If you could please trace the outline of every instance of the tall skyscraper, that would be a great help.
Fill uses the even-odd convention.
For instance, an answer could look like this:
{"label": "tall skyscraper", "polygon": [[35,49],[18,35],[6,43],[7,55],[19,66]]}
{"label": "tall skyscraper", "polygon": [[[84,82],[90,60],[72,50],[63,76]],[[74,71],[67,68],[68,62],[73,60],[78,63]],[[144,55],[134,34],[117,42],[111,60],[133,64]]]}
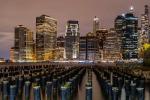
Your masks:
{"label": "tall skyscraper", "polygon": [[103,42],[104,42],[106,38],[106,34],[108,33],[108,30],[104,28],[101,28],[97,30],[96,33],[96,37],[98,38],[99,48],[102,49],[103,49]]}
{"label": "tall skyscraper", "polygon": [[11,47],[9,52],[10,54],[9,60],[12,62],[14,62],[15,61],[14,56],[15,56],[14,53],[14,47]]}
{"label": "tall skyscraper", "polygon": [[117,16],[117,18],[115,20],[115,29],[119,38],[118,41],[120,43],[120,47],[117,49],[121,49],[120,50],[122,54],[122,59],[128,60],[129,59],[137,59],[138,57],[138,18],[134,16],[134,9],[131,5],[130,12],[128,13]]}
{"label": "tall skyscraper", "polygon": [[88,32],[86,37],[87,39],[87,43],[86,41],[87,45],[87,56],[86,54],[87,60],[91,60],[96,61],[94,60],[99,60],[100,57],[98,43],[98,38],[94,35],[92,34],[94,33],[89,32],[89,34]]}
{"label": "tall skyscraper", "polygon": [[119,50],[120,46],[120,43],[118,41],[118,37],[119,39],[118,34],[114,28],[112,28],[105,34],[106,38],[104,42],[103,51],[103,60],[109,61],[113,61],[120,60],[122,56],[121,55],[120,48]]}
{"label": "tall skyscraper", "polygon": [[79,50],[79,59],[82,60],[88,60],[87,55],[88,51],[87,53],[87,37],[86,36],[82,36],[80,37]]}
{"label": "tall skyscraper", "polygon": [[65,38],[63,36],[59,36],[58,38],[57,36],[57,45],[55,59],[58,60],[64,60],[65,52],[65,47],[64,46],[65,42]]}
{"label": "tall skyscraper", "polygon": [[124,30],[123,30],[125,27],[125,15],[123,14],[118,16],[117,17],[115,20],[115,25],[114,23],[115,30],[117,34],[118,39],[117,37],[119,45],[118,50],[120,50],[121,53],[122,51],[122,41],[123,37],[122,39],[123,35]]}
{"label": "tall skyscraper", "polygon": [[99,18],[98,18],[95,16],[93,20],[93,33],[96,37],[96,32],[99,28]]}
{"label": "tall skyscraper", "polygon": [[146,13],[142,14],[141,19],[141,40],[142,38],[141,42],[143,42],[140,44],[149,43],[150,41],[150,35],[149,24],[150,26],[149,17],[149,12],[148,5],[145,5],[145,12]]}
{"label": "tall skyscraper", "polygon": [[97,30],[96,32],[96,36],[98,39],[98,43],[99,53],[99,57],[102,61],[103,59],[103,53],[104,43],[106,40],[106,35],[108,34],[108,30],[104,28],[101,28]]}
{"label": "tall skyscraper", "polygon": [[56,42],[57,38],[57,20],[49,16],[45,15],[42,15],[36,18],[36,60],[39,61],[44,61],[53,60],[55,55]]}
{"label": "tall skyscraper", "polygon": [[149,25],[150,27],[149,14],[149,9],[148,5],[145,5],[145,9],[144,14],[141,15],[141,30],[139,32],[139,54],[141,55],[139,55],[142,59],[143,57],[143,48],[144,44],[149,43],[150,43],[150,30]]}
{"label": "tall skyscraper", "polygon": [[74,59],[78,59],[79,57],[79,41],[80,37],[79,28],[79,22],[75,20],[69,20],[67,23],[66,27],[65,42],[65,54],[66,52],[65,57],[66,59],[70,60]]}
{"label": "tall skyscraper", "polygon": [[122,36],[123,32],[123,30],[125,23],[124,24],[125,20],[125,15],[124,14],[117,16],[117,18],[115,20],[115,26],[114,24],[115,29],[119,36]]}
{"label": "tall skyscraper", "polygon": [[86,34],[88,35],[86,36],[84,36],[80,37],[80,60],[93,60],[91,61],[99,60],[99,53],[98,42],[98,38],[95,36],[92,35],[94,34],[90,32]]}
{"label": "tall skyscraper", "polygon": [[133,10],[132,8],[131,11],[129,13],[125,14],[124,18],[125,18],[123,30],[122,41],[122,53],[123,59],[134,59],[138,58],[138,18],[134,16],[132,9]]}
{"label": "tall skyscraper", "polygon": [[17,62],[32,62],[34,59],[33,48],[34,50],[33,43],[33,32],[24,26],[22,25],[18,25],[20,26],[15,27],[15,34],[14,38],[15,36],[14,47],[14,61]]}

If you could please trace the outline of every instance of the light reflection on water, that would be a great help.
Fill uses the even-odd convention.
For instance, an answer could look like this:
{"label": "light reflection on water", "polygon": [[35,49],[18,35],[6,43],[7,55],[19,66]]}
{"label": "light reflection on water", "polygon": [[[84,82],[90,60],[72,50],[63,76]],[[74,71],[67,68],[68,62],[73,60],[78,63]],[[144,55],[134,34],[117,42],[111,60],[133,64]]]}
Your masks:
{"label": "light reflection on water", "polygon": [[145,89],[145,100],[150,100],[150,84],[146,84]]}
{"label": "light reflection on water", "polygon": [[[93,97],[92,95],[93,99],[94,100],[105,100],[102,94],[102,92],[99,84],[96,78],[96,76],[93,72],[92,74],[92,79],[93,93]],[[85,100],[85,94],[86,96],[85,91],[85,86],[87,79],[87,72],[83,78],[80,88],[77,90],[79,90],[76,97],[75,96],[74,100]]]}
{"label": "light reflection on water", "polygon": [[[92,73],[93,77],[92,79],[93,85],[93,100],[105,100],[104,96],[102,95],[102,91],[100,86],[98,82],[94,73]],[[83,78],[81,86],[81,88],[79,88],[79,90],[78,95],[73,99],[76,100],[85,100],[85,86],[87,75],[87,73]],[[150,100],[150,84],[146,84],[145,87],[145,100]],[[121,99],[119,100],[126,100],[125,95],[125,89],[122,89]]]}
{"label": "light reflection on water", "polygon": [[[93,92],[93,100],[105,100],[104,96],[103,96],[101,88],[98,82],[95,74],[94,73],[93,71],[92,75],[93,77],[92,78]],[[86,73],[83,78],[81,84],[78,88],[78,92],[74,98],[71,100],[85,100],[85,94],[86,96],[85,91],[85,86],[87,79],[87,73]],[[150,84],[145,84],[145,100],[150,100]],[[122,91],[121,100],[126,100],[125,97],[125,91],[123,88]],[[52,100],[62,100],[59,98],[61,97],[57,95],[56,97],[55,95],[55,99]],[[34,100],[33,95],[34,95],[33,92],[31,92],[31,96],[30,100]],[[0,100],[2,100],[2,95],[0,92],[1,97],[0,95]],[[30,90],[32,91],[34,90]],[[22,100],[24,100],[23,98]],[[43,98],[42,100],[44,100]]]}

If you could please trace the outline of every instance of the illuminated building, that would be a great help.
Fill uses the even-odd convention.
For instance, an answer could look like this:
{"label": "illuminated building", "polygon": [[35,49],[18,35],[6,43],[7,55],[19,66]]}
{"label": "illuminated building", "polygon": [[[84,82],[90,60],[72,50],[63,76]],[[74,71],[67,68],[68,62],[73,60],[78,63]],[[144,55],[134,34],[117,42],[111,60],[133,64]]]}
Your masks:
{"label": "illuminated building", "polygon": [[119,38],[118,37],[118,41],[120,44],[119,48],[122,53],[122,59],[137,59],[138,57],[138,18],[134,16],[133,12],[134,8],[132,6],[130,9],[130,12],[126,14],[119,15],[115,20],[115,29]]}
{"label": "illuminated building", "polygon": [[95,15],[95,18],[93,20],[93,34],[96,35],[96,32],[99,28],[99,17],[98,19]]}
{"label": "illuminated building", "polygon": [[143,39],[142,42],[145,43],[149,43],[150,39],[149,41],[150,36],[149,33],[150,35],[149,30],[149,24],[150,26],[149,19],[149,12],[148,5],[145,5],[145,12],[146,13],[142,14],[141,19],[141,29],[142,33],[141,36],[142,34],[141,38]]}
{"label": "illuminated building", "polygon": [[103,60],[103,51],[104,43],[106,39],[106,34],[108,34],[108,30],[104,28],[100,28],[102,29],[98,29],[96,32],[96,37],[98,38],[98,42],[99,54],[100,59]]}
{"label": "illuminated building", "polygon": [[14,53],[15,51],[13,46],[10,50],[10,61],[13,62],[14,62]]}
{"label": "illuminated building", "polygon": [[44,61],[53,60],[55,56],[54,53],[55,53],[57,33],[57,20],[46,15],[42,15],[36,18],[36,60],[39,61]]}
{"label": "illuminated building", "polygon": [[58,36],[57,39],[57,47],[64,47],[65,42],[65,38],[62,36]]}
{"label": "illuminated building", "polygon": [[120,46],[117,48],[121,51],[119,52],[122,52],[122,39],[124,30],[123,32],[123,30],[125,26],[124,23],[125,25],[125,17],[124,16],[126,15],[123,14],[118,16],[117,17],[115,20],[115,25],[114,26],[117,33],[118,38],[118,42]]}
{"label": "illuminated building", "polygon": [[97,37],[92,34],[94,33],[88,33],[87,36],[84,36],[80,37],[80,60],[99,60],[99,53],[98,42],[98,38]]}
{"label": "illuminated building", "polygon": [[145,5],[145,13],[141,15],[141,28],[139,36],[139,49],[140,57],[143,58],[143,45],[147,43],[150,43],[150,33],[149,24],[150,26],[149,17],[149,12],[148,5]]}
{"label": "illuminated building", "polygon": [[121,53],[119,47],[120,49],[120,45],[118,41],[119,36],[118,38],[118,33],[116,32],[114,28],[112,28],[107,32],[109,33],[105,34],[106,38],[104,42],[103,53],[103,60],[110,61],[114,61],[122,59],[121,58]]}
{"label": "illuminated building", "polygon": [[0,63],[4,63],[5,61],[5,59],[4,58],[0,58]]}
{"label": "illuminated building", "polygon": [[131,11],[129,13],[125,14],[124,18],[125,18],[123,30],[122,41],[122,53],[123,59],[137,59],[138,57],[138,18],[134,16],[133,11],[133,9],[131,9]]}
{"label": "illuminated building", "polygon": [[79,29],[79,25],[78,21],[73,20],[69,20],[67,23],[66,27],[65,42],[65,59],[70,60],[74,59],[78,59],[79,57],[79,42],[80,36]]}
{"label": "illuminated building", "polygon": [[90,60],[99,60],[99,53],[98,42],[98,38],[94,35],[92,34],[94,33],[88,33],[86,37],[87,37],[87,59]]}
{"label": "illuminated building", "polygon": [[20,26],[15,27],[15,34],[14,38],[15,36],[14,47],[14,61],[17,62],[32,62],[34,60],[33,55],[34,55],[33,52],[34,47],[33,46],[33,32],[24,26],[22,25],[18,25]]}
{"label": "illuminated building", "polygon": [[57,37],[57,48],[54,50],[56,51],[55,54],[55,60],[64,60],[65,50],[64,46],[65,40],[66,39],[62,36],[58,36],[60,37]]}
{"label": "illuminated building", "polygon": [[86,36],[82,36],[80,37],[79,50],[79,59],[82,60],[87,60],[87,37]]}
{"label": "illuminated building", "polygon": [[65,48],[63,47],[57,47],[55,50],[55,60],[64,60]]}

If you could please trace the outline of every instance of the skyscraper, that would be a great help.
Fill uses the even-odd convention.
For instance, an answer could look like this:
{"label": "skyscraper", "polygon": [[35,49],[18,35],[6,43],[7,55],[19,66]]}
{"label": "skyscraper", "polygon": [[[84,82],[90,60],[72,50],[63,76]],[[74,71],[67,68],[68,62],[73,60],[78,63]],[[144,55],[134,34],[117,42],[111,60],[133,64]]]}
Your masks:
{"label": "skyscraper", "polygon": [[99,60],[100,57],[98,43],[98,38],[94,35],[92,35],[94,34],[90,32],[88,33],[87,34],[86,39],[87,37],[86,41],[87,45],[87,56],[86,54],[87,60],[91,60],[96,61],[94,60]]}
{"label": "skyscraper", "polygon": [[11,62],[14,62],[15,61],[14,56],[15,56],[14,53],[14,47],[11,47],[9,53],[10,53],[10,57],[9,58]]}
{"label": "skyscraper", "polygon": [[93,35],[94,34],[90,32],[86,34],[88,35],[86,36],[84,36],[80,37],[80,60],[90,60],[94,61],[95,60],[99,60],[99,53],[98,42],[98,38],[97,37]]}
{"label": "skyscraper", "polygon": [[14,38],[15,36],[14,47],[14,61],[17,62],[32,62],[34,59],[33,48],[34,50],[33,43],[33,32],[24,26],[22,25],[18,25],[20,26],[15,27],[15,34]]}
{"label": "skyscraper", "polygon": [[141,33],[142,31],[141,36],[142,40],[140,41],[143,43],[149,43],[150,41],[150,35],[149,24],[150,26],[149,19],[149,12],[148,5],[145,5],[145,13],[141,15]]}
{"label": "skyscraper", "polygon": [[97,30],[96,33],[96,37],[98,38],[99,48],[102,49],[103,49],[103,42],[104,42],[106,38],[106,34],[108,33],[108,30],[104,28],[101,28]]}
{"label": "skyscraper", "polygon": [[99,53],[99,57],[102,61],[103,59],[103,53],[104,43],[106,40],[106,35],[108,34],[108,30],[104,28],[101,28],[97,30],[96,32],[96,36],[98,39],[98,43]]}
{"label": "skyscraper", "polygon": [[106,38],[104,42],[103,51],[103,60],[112,61],[120,60],[121,58],[121,53],[119,47],[120,49],[120,43],[118,41],[118,37],[119,39],[118,34],[114,28],[112,28],[105,34]]}
{"label": "skyscraper", "polygon": [[123,35],[124,30],[123,30],[125,27],[125,15],[123,14],[118,16],[117,16],[115,20],[115,25],[114,23],[115,30],[117,34],[116,34],[118,38],[117,37],[118,41],[119,45],[118,43],[119,47],[118,45],[118,51],[119,49],[121,53],[122,51],[122,41],[123,37],[122,39]]}
{"label": "skyscraper", "polygon": [[75,20],[69,20],[67,23],[66,27],[65,42],[65,51],[66,55],[65,53],[65,58],[69,60],[74,59],[80,58],[79,57],[79,41],[80,37],[79,28],[79,22]]}
{"label": "skyscraper", "polygon": [[[122,53],[123,59],[134,59],[138,58],[138,18],[134,16],[133,12],[132,11],[128,13],[127,14],[126,13],[124,17],[125,19],[123,28],[122,43]],[[132,8],[131,10],[133,10]]]}
{"label": "skyscraper", "polygon": [[149,24],[150,26],[149,17],[149,12],[148,5],[145,5],[145,9],[144,14],[141,15],[141,30],[139,32],[139,49],[140,57],[143,58],[143,45],[147,43],[150,43],[150,31]]}
{"label": "skyscraper", "polygon": [[137,59],[138,57],[138,18],[134,16],[134,9],[131,5],[130,12],[128,12],[128,13],[117,16],[117,18],[115,20],[115,29],[119,38],[118,37],[118,41],[120,44],[119,48],[122,54],[122,59],[128,60],[129,59]]}
{"label": "skyscraper", "polygon": [[56,45],[57,35],[57,20],[49,16],[45,15],[42,15],[36,18],[36,57],[37,61],[44,61],[53,60],[54,58]]}
{"label": "skyscraper", "polygon": [[87,37],[86,36],[82,36],[80,37],[79,50],[79,59],[82,60],[88,60],[87,55],[88,51],[87,50]]}
{"label": "skyscraper", "polygon": [[96,37],[96,32],[99,28],[99,18],[98,18],[95,16],[93,20],[93,33]]}
{"label": "skyscraper", "polygon": [[64,46],[65,40],[66,39],[62,36],[58,36],[60,37],[57,37],[57,45],[55,59],[58,60],[64,60],[65,50]]}

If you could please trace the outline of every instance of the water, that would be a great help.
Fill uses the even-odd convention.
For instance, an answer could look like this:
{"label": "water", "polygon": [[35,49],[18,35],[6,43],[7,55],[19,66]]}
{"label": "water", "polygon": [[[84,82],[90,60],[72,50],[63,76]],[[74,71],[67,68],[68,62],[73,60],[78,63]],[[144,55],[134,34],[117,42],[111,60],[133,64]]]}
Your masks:
{"label": "water", "polygon": [[[92,94],[93,100],[106,100],[104,96],[103,95],[102,91],[101,86],[98,82],[96,76],[94,72],[92,72],[92,89],[93,93]],[[74,98],[72,99],[75,100],[85,100],[86,93],[85,95],[86,92],[85,89],[86,89],[85,86],[86,83],[88,78],[86,77],[88,76],[87,73],[87,71],[83,78],[81,84],[78,88],[78,92],[76,93]],[[145,100],[150,100],[150,84],[145,84]],[[125,91],[123,87],[121,95],[121,99],[119,100],[126,100],[125,97]],[[31,92],[31,99],[29,100],[33,100],[33,94],[34,96],[33,92]],[[60,98],[58,95],[56,99],[52,99],[55,100],[60,100]],[[1,99],[2,95],[0,92],[0,94],[0,100],[3,100]],[[45,100],[47,99],[43,99],[41,100]],[[34,90],[30,90],[32,91]],[[24,100],[23,98],[22,100]],[[24,96],[23,97],[24,99]]]}
{"label": "water", "polygon": [[[96,78],[96,74],[95,76],[94,72],[92,72],[92,77],[93,91],[93,100],[105,100],[105,96],[104,98],[100,85],[97,80]],[[78,94],[75,98],[74,100],[85,100],[85,86],[87,78],[87,72],[83,78],[81,85],[81,87],[79,89]],[[145,100],[150,100],[150,84],[145,84]],[[126,100],[125,95],[125,89],[124,88],[122,89],[121,100]]]}
{"label": "water", "polygon": [[145,89],[145,100],[150,100],[150,84],[146,84]]}

